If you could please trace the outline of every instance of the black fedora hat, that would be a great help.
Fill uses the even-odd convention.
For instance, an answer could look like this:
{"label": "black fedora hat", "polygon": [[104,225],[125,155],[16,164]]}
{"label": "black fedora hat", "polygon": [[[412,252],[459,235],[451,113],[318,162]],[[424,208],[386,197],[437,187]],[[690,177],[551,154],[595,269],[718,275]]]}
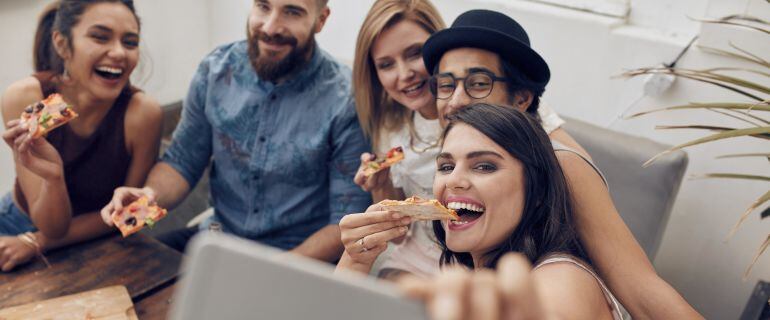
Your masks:
{"label": "black fedora hat", "polygon": [[503,59],[513,64],[532,81],[545,87],[550,78],[550,71],[548,65],[541,56],[530,47],[529,37],[521,25],[506,15],[498,12],[487,10],[471,10],[460,15],[449,28],[434,33],[425,43],[423,49],[423,59],[428,71],[432,72],[445,52],[457,48],[469,47],[487,50],[498,54]]}

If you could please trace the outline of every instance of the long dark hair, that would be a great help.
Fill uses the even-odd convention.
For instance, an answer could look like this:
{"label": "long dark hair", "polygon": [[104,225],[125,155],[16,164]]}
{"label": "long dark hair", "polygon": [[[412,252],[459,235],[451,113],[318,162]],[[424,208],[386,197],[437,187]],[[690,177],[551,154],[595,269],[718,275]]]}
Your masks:
{"label": "long dark hair", "polygon": [[[461,123],[469,125],[488,137],[522,163],[523,168],[525,193],[524,206],[520,221],[508,238],[484,255],[484,267],[494,268],[501,257],[508,252],[521,252],[533,263],[550,253],[567,253],[588,261],[587,257],[579,241],[575,227],[570,193],[566,180],[552,148],[549,138],[537,121],[527,114],[512,108],[479,103],[461,109],[448,117],[449,123],[443,134],[444,139],[456,124]],[[470,268],[475,268],[470,252],[453,252],[447,248],[445,231],[440,222],[434,220],[433,229],[442,249],[441,265],[445,265],[457,262]]]}
{"label": "long dark hair", "polygon": [[81,16],[89,6],[99,3],[120,3],[126,6],[133,14],[139,25],[139,20],[134,7],[133,0],[57,0],[46,7],[41,14],[38,23],[37,29],[35,35],[33,49],[33,65],[36,72],[48,71],[57,74],[63,73],[64,69],[63,61],[54,48],[52,37],[54,31],[58,31],[61,35],[65,37],[70,50],[72,49],[72,29],[79,21]]}

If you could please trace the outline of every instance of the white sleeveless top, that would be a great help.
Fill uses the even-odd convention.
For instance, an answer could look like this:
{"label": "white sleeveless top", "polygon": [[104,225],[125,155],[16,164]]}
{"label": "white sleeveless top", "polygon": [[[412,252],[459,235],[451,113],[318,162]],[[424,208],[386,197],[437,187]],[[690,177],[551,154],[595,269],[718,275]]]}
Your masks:
{"label": "white sleeveless top", "polygon": [[600,277],[593,271],[593,269],[581,260],[573,256],[566,254],[552,254],[543,259],[532,268],[533,271],[545,265],[556,263],[569,263],[578,267],[591,275],[596,280],[600,287],[610,309],[614,320],[623,320],[623,312],[619,303]]}

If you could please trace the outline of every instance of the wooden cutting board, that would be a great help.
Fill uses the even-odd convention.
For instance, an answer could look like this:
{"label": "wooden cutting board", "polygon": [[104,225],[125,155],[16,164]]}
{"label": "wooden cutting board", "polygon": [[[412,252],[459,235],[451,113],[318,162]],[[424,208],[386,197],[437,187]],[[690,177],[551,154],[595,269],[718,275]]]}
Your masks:
{"label": "wooden cutting board", "polygon": [[132,301],[125,286],[119,285],[84,292],[7,308],[0,310],[0,320],[33,319],[58,319],[119,320],[138,320]]}

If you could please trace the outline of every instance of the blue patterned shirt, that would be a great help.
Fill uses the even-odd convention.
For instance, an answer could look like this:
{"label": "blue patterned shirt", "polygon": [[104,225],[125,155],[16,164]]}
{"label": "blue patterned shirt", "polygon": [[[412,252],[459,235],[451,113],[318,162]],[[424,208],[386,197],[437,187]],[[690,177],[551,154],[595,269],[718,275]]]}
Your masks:
{"label": "blue patterned shirt", "polygon": [[161,160],[170,165],[186,179],[190,186],[194,186],[210,163],[210,194],[215,213],[213,219],[221,223],[225,231],[283,249],[291,249],[324,226],[338,223],[344,214],[364,211],[371,201],[371,197],[352,182],[362,153],[369,149],[357,120],[351,93],[350,70],[316,46],[313,56],[307,65],[290,79],[278,85],[259,79],[248,60],[246,40],[219,47],[203,59],[193,79],[183,107],[182,118],[173,135],[173,140]]}

